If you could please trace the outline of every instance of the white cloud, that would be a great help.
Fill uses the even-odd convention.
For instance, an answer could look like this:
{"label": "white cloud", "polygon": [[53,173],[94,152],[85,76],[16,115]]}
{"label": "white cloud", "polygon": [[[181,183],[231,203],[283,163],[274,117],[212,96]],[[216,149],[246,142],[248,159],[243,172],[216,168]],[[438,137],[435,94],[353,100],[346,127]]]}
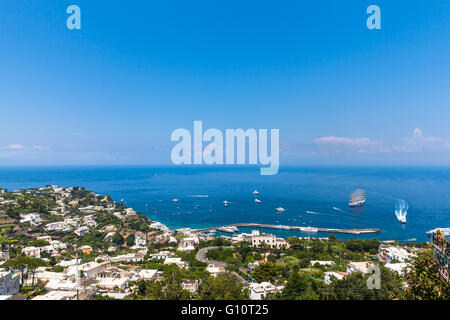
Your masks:
{"label": "white cloud", "polygon": [[39,151],[50,150],[48,149],[50,148],[39,145],[34,145],[30,147],[27,147],[20,144],[11,144],[7,146],[0,147],[0,150],[4,151],[6,153],[18,153],[18,152],[22,153],[32,151]]}
{"label": "white cloud", "polygon": [[450,141],[444,138],[438,137],[425,136],[420,128],[414,128],[412,137],[404,138],[402,143],[389,146],[383,142],[375,141],[365,137],[359,138],[349,138],[332,136],[319,138],[314,140],[320,151],[326,153],[418,153],[422,152],[435,153],[446,151],[450,151]]}
{"label": "white cloud", "polygon": [[403,152],[411,153],[424,152],[431,152],[433,153],[443,151],[450,151],[450,141],[447,139],[439,137],[424,136],[423,131],[419,128],[414,128],[412,137],[404,138],[404,144],[394,148],[396,151]]}
{"label": "white cloud", "polygon": [[10,144],[10,145],[5,147],[1,147],[1,149],[10,150],[21,150],[25,149],[25,147],[19,144]]}
{"label": "white cloud", "polygon": [[33,145],[31,148],[35,150],[50,150],[48,149],[50,148],[46,147],[39,145]]}
{"label": "white cloud", "polygon": [[365,137],[359,138],[349,138],[341,137],[330,136],[326,137],[322,137],[314,140],[314,141],[319,147],[321,152],[330,153],[375,153],[388,152],[391,150],[384,147],[382,142],[376,141],[370,139]]}

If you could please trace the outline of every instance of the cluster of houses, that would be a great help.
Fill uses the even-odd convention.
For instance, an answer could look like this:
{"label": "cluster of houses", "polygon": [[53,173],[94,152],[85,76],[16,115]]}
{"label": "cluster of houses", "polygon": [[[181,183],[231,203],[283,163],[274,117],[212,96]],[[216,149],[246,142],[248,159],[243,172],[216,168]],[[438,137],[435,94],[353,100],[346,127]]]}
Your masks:
{"label": "cluster of houses", "polygon": [[[385,267],[403,276],[411,267],[411,261],[416,257],[415,253],[410,252],[405,248],[388,244],[382,244],[379,249],[377,256],[378,261],[384,264]],[[335,272],[333,271],[324,273],[324,282],[329,285],[334,278],[340,280],[349,274],[355,272],[359,272],[363,274],[367,274],[372,272],[370,268],[371,262],[351,262],[348,264],[346,272]],[[326,264],[331,265],[335,263],[331,261],[312,261],[311,264],[319,263],[321,266]]]}
{"label": "cluster of houses", "polygon": [[[77,291],[85,294],[91,294],[120,293],[125,296],[131,294],[129,286],[130,281],[140,281],[138,280],[152,281],[156,280],[162,276],[157,270],[141,269],[126,270],[115,266],[111,263],[119,261],[116,259],[104,260],[98,258],[93,262],[89,262],[82,264],[77,264],[76,261],[71,261],[65,264],[65,268],[64,272],[53,272],[47,271],[43,268],[38,269],[34,278],[45,283],[45,288],[49,291],[44,295],[35,297],[34,299],[43,300],[50,299],[55,301],[55,297],[59,297],[58,299],[63,300],[74,299]],[[102,257],[104,259],[108,257]]]}

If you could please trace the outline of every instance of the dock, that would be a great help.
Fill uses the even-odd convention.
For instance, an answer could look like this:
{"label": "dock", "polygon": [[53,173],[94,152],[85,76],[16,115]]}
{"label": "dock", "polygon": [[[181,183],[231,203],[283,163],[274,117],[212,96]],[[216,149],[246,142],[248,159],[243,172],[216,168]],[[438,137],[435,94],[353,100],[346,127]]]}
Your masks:
{"label": "dock", "polygon": [[329,228],[307,227],[298,226],[276,225],[270,224],[248,223],[240,223],[236,224],[233,224],[222,226],[208,228],[202,229],[195,229],[191,231],[201,233],[206,233],[212,231],[216,231],[221,228],[225,228],[234,227],[238,228],[240,227],[263,228],[277,229],[286,230],[295,230],[303,232],[314,233],[319,232],[336,233],[355,234],[378,233],[383,232],[379,229],[375,228],[349,229]]}

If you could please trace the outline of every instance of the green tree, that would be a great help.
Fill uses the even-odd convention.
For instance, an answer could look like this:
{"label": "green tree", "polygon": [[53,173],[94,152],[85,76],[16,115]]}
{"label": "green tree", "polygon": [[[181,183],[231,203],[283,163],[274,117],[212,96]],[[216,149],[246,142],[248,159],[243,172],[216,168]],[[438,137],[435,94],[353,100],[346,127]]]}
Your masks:
{"label": "green tree", "polygon": [[220,274],[215,277],[214,276],[210,276],[201,283],[199,287],[198,294],[198,298],[201,300],[242,300],[249,299],[249,293],[248,289],[243,289],[242,284],[237,284],[235,277],[228,273],[226,274]]}
{"label": "green tree", "polygon": [[288,281],[280,297],[287,300],[315,300],[319,298],[315,293],[310,283],[311,279],[304,275],[300,275],[298,271],[298,267],[294,267],[293,271],[292,276]]}
{"label": "green tree", "polygon": [[24,271],[25,269],[32,274],[32,286],[34,286],[34,279],[35,273],[37,268],[45,266],[47,266],[46,262],[43,260],[38,258],[34,258],[21,256],[18,257],[7,261],[1,266],[9,270],[19,270],[21,273],[22,284],[23,286],[24,275]]}
{"label": "green tree", "polygon": [[352,273],[341,280],[336,280],[331,283],[329,292],[327,290],[327,295],[322,298],[325,299],[352,300],[389,300],[396,299],[402,295],[402,283],[397,274],[382,266],[380,266],[380,281],[381,289],[368,289],[367,282],[371,274],[364,275],[358,272]]}
{"label": "green tree", "polygon": [[125,242],[127,246],[128,247],[132,247],[134,245],[135,241],[135,236],[134,234],[130,234],[125,240]]}
{"label": "green tree", "polygon": [[406,299],[421,300],[450,300],[450,283],[444,280],[440,275],[438,271],[440,266],[430,258],[424,257],[416,260],[413,264],[412,270],[405,276],[408,284],[405,294]]}
{"label": "green tree", "polygon": [[273,282],[275,279],[276,274],[277,276],[277,268],[275,264],[271,262],[266,263],[262,264],[253,270],[253,276],[258,283],[265,281],[269,282]]}
{"label": "green tree", "polygon": [[119,233],[117,233],[113,236],[112,241],[113,243],[117,245],[122,245],[124,243],[124,239],[122,235]]}
{"label": "green tree", "polygon": [[164,282],[165,286],[164,285],[163,295],[165,299],[170,300],[179,300],[182,294],[182,290],[181,283],[183,278],[181,269],[175,265],[171,265],[163,271]]}

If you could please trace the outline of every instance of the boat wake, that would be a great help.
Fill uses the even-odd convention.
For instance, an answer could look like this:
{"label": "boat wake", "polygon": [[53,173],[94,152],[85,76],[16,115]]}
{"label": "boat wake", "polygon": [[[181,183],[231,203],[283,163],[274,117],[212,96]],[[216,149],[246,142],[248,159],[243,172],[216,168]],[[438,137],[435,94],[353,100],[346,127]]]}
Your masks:
{"label": "boat wake", "polygon": [[306,211],[306,213],[311,214],[322,214],[317,212],[312,211]]}
{"label": "boat wake", "polygon": [[395,210],[395,214],[398,220],[403,223],[406,223],[406,217],[409,206],[407,201],[402,199],[396,199]]}

